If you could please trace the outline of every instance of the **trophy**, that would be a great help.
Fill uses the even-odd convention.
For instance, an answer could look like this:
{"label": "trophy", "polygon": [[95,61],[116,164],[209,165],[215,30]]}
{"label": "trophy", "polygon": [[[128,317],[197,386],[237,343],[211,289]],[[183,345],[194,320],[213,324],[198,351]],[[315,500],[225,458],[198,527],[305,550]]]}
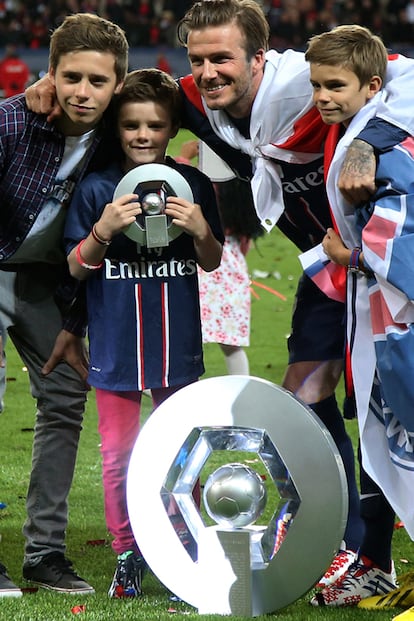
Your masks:
{"label": "trophy", "polygon": [[[271,613],[292,603],[311,589],[328,567],[342,540],[348,512],[347,485],[343,464],[335,444],[326,428],[310,408],[280,386],[256,377],[230,375],[205,379],[178,390],[156,409],[142,428],[132,452],[127,479],[127,498],[130,521],[138,546],[153,572],[167,588],[179,598],[197,608],[200,614],[236,615],[250,617]],[[202,500],[196,499],[199,480],[204,487]]]}
{"label": "trophy", "polygon": [[182,234],[182,229],[173,224],[171,220],[165,213],[166,200],[168,196],[178,196],[194,202],[192,190],[185,178],[176,170],[163,164],[144,164],[129,171],[120,181],[114,191],[113,200],[130,193],[138,194],[138,200],[141,204],[142,212],[130,226],[125,230],[125,234],[139,244],[151,248],[168,246],[170,241]]}

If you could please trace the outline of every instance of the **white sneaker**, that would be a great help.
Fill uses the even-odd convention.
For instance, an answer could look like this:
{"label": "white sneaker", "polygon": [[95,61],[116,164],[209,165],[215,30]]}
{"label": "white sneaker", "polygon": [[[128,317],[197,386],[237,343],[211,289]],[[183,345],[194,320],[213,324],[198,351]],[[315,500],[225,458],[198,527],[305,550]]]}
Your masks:
{"label": "white sneaker", "polygon": [[309,603],[314,606],[348,606],[352,605],[356,606],[361,600],[376,595],[382,595],[391,591],[398,586],[395,579],[393,572],[388,573],[383,571],[376,567],[366,564],[360,559],[351,564],[342,578],[335,583],[325,588],[314,596]]}
{"label": "white sneaker", "polygon": [[324,588],[334,583],[344,575],[350,566],[356,559],[356,553],[350,550],[343,549],[345,550],[339,550],[335,556],[329,568],[316,585],[316,588]]}
{"label": "white sneaker", "polygon": [[11,580],[9,576],[5,567],[0,562],[0,598],[7,597],[21,597],[22,593],[21,589],[14,584]]}

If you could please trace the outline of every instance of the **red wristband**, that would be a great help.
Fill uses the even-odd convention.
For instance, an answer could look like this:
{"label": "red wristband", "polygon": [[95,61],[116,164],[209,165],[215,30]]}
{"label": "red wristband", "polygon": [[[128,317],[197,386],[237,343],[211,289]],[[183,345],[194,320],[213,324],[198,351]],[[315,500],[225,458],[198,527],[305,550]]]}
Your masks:
{"label": "red wristband", "polygon": [[89,264],[85,262],[81,254],[81,249],[86,240],[84,238],[77,246],[76,248],[75,255],[77,263],[82,267],[89,270],[96,270],[102,267],[103,263],[103,262],[98,263],[100,264]]}

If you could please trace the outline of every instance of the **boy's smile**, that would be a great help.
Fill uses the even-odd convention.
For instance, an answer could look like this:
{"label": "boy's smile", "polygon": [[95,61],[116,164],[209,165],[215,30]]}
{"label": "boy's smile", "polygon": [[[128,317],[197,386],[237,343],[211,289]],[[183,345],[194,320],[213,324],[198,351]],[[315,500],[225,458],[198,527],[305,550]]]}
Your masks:
{"label": "boy's smile", "polygon": [[310,63],[310,79],[313,89],[313,100],[324,122],[328,124],[342,123],[348,125],[357,113],[376,93],[378,89],[374,87],[373,77],[369,83],[361,86],[359,79],[354,72],[341,66]]}
{"label": "boy's smile", "polygon": [[122,149],[126,156],[126,170],[130,170],[138,165],[150,163],[164,163],[166,150],[170,139],[175,136],[177,130],[171,123],[169,111],[162,105],[149,100],[145,102],[129,102],[122,105],[119,113],[118,128]]}

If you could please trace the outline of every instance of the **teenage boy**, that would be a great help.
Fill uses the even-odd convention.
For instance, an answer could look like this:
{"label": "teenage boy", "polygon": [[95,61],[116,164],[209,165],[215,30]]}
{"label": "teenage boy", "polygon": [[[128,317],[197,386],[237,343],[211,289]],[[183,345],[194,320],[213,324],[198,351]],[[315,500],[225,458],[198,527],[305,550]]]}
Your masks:
{"label": "teenage boy", "polygon": [[[365,511],[365,534],[357,558],[340,580],[319,592],[311,601],[313,605],[337,606],[354,605],[373,595],[383,595],[397,587],[392,571],[391,544],[396,510],[413,538],[412,495],[414,489],[412,391],[414,376],[411,365],[413,338],[411,326],[411,303],[404,308],[403,302],[412,297],[410,262],[405,261],[414,229],[408,210],[413,194],[414,162],[411,138],[402,133],[400,141],[379,155],[376,177],[376,191],[369,202],[354,209],[342,199],[336,188],[338,171],[344,152],[354,136],[376,112],[381,96],[380,91],[385,78],[388,55],[383,42],[366,28],[359,26],[339,26],[328,32],[311,38],[305,56],[310,65],[310,78],[313,89],[313,100],[323,120],[331,129],[327,144],[337,142],[338,133],[343,135],[338,144],[328,172],[327,189],[339,234],[329,228],[322,244],[329,257],[336,263],[349,268],[347,320],[359,426],[362,466],[374,481],[369,481],[364,472],[361,482],[361,496],[367,497],[371,512]],[[402,605],[404,598],[395,597],[395,605]],[[399,302],[398,323],[395,310]],[[398,429],[398,441],[393,431]]]}
{"label": "teenage boy", "polygon": [[[37,408],[30,481],[27,498],[27,518],[23,529],[26,540],[23,577],[39,585],[61,593],[94,593],[93,588],[76,574],[65,554],[65,534],[68,516],[68,496],[71,486],[87,390],[86,382],[87,362],[82,346],[83,322],[78,310],[80,301],[73,302],[73,281],[69,276],[63,246],[63,230],[66,211],[74,186],[86,172],[104,164],[113,154],[113,130],[103,118],[114,93],[120,90],[128,66],[128,46],[123,30],[110,22],[88,13],[68,16],[50,38],[49,72],[63,113],[51,123],[42,115],[29,111],[23,94],[4,101],[0,104],[0,187],[1,195],[0,226],[0,323],[8,333],[28,369],[32,393],[37,400]],[[0,566],[0,596],[22,594]]]}
{"label": "teenage boy", "polygon": [[[145,563],[138,549],[129,521],[126,502],[126,477],[130,455],[138,435],[142,394],[144,390],[151,390],[154,408],[179,388],[195,381],[204,373],[197,266],[209,271],[216,269],[220,262],[224,239],[212,184],[206,176],[194,167],[177,163],[165,155],[169,141],[178,132],[181,101],[178,86],[172,77],[157,69],[144,69],[129,73],[116,100],[117,125],[123,156],[106,170],[89,175],[76,189],[66,222],[65,240],[71,274],[78,279],[87,279],[88,332],[90,351],[89,383],[95,387],[101,440],[106,522],[113,539],[112,546],[117,555],[117,566],[109,591],[111,598],[141,596],[141,582]],[[146,164],[163,164],[182,174],[192,189],[194,201],[177,196],[167,196],[163,212],[180,233],[166,245],[154,248],[138,244],[122,233],[146,213],[135,194],[126,194],[113,200],[114,191],[124,174]]]}

